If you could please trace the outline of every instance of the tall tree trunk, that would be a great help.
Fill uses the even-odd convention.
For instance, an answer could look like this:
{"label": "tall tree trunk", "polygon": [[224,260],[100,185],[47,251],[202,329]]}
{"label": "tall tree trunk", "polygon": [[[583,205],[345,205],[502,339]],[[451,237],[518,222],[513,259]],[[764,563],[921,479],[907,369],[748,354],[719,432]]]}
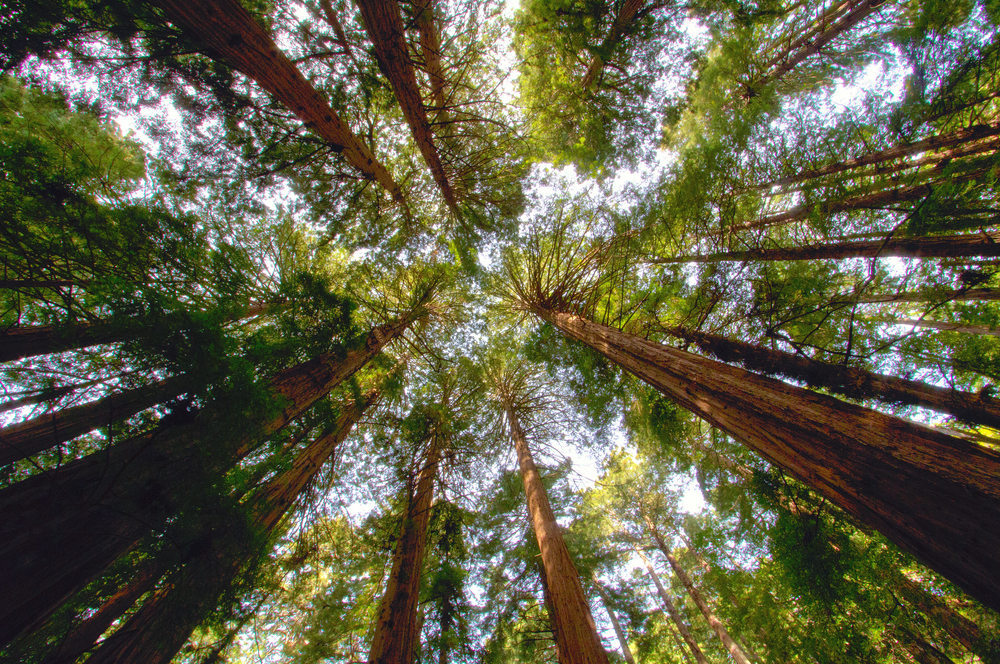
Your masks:
{"label": "tall tree trunk", "polygon": [[429,80],[430,88],[429,98],[435,110],[439,113],[444,112],[448,107],[445,91],[446,83],[441,59],[442,49],[435,14],[435,0],[413,0],[415,14],[414,23],[419,35],[420,50],[426,72]]}
{"label": "tall tree trunk", "polygon": [[297,456],[291,467],[269,482],[251,499],[248,517],[249,526],[245,531],[234,524],[216,524],[217,531],[204,533],[192,545],[192,559],[173,575],[172,579],[159,588],[128,621],[103,642],[87,663],[94,664],[141,662],[145,664],[169,664],[197,626],[202,622],[237,576],[257,554],[252,548],[269,546],[280,522],[296,499],[343,442],[363,413],[378,397],[378,391],[373,391],[344,410],[330,432],[316,440]]}
{"label": "tall tree trunk", "polygon": [[[0,413],[8,412],[17,409],[55,400],[73,392],[83,386],[74,384],[44,389],[34,394],[17,399],[13,399],[0,403]],[[96,384],[92,382],[88,384]]]}
{"label": "tall tree trunk", "polygon": [[824,362],[715,335],[679,327],[669,327],[667,332],[696,345],[701,350],[727,363],[740,363],[748,369],[771,375],[785,376],[813,387],[820,387],[854,399],[873,399],[890,404],[916,405],[954,416],[964,421],[1000,428],[1000,400],[988,396],[964,392],[917,381],[879,374],[862,369]]}
{"label": "tall tree trunk", "polygon": [[594,574],[593,579],[594,585],[604,605],[607,614],[611,622],[622,651],[623,656],[627,664],[635,664],[635,660],[628,643],[628,638],[619,621],[613,606],[611,599]]}
{"label": "tall tree trunk", "polygon": [[[202,486],[212,486],[219,475],[252,450],[256,441],[279,430],[363,366],[425,313],[422,305],[400,320],[376,328],[370,333],[364,346],[343,356],[328,353],[281,372],[269,382],[276,401],[284,404],[283,410],[269,420],[254,426],[246,423],[234,432],[210,410],[201,414],[191,423],[162,427],[46,473],[35,475],[0,491],[0,568],[9,572],[0,576],[0,648],[33,624],[40,622],[75,592],[87,584],[142,537],[171,517]],[[205,445],[210,440],[223,445]]]}
{"label": "tall tree trunk", "polygon": [[195,3],[184,0],[153,0],[153,4],[164,11],[168,19],[176,23],[204,44],[210,57],[215,57],[248,76],[283,103],[310,129],[343,154],[347,161],[365,177],[382,185],[398,203],[405,202],[402,190],[385,168],[363,142],[356,137],[319,92],[312,87],[297,68],[280,50],[272,39],[237,0],[201,0]]}
{"label": "tall tree trunk", "polygon": [[435,429],[413,492],[409,498],[407,511],[403,518],[393,557],[389,579],[381,601],[376,625],[368,660],[369,664],[413,664],[419,647],[418,603],[433,495],[442,451],[441,433]]}
{"label": "tall tree trunk", "polygon": [[543,485],[517,414],[509,403],[505,410],[511,437],[517,453],[532,524],[538,543],[552,601],[554,629],[560,664],[607,664],[607,656],[600,639],[581,583],[551,508]]}
{"label": "tall tree trunk", "polygon": [[666,608],[671,619],[674,623],[698,664],[710,664],[708,660],[698,645],[686,623],[660,581],[659,577],[651,563],[643,553],[637,551],[645,564],[648,573],[654,583],[661,600]]}
{"label": "tall tree trunk", "polygon": [[898,638],[901,644],[912,657],[917,664],[955,664],[954,661],[919,635],[909,629],[902,627],[898,627],[893,630],[893,635]]}
{"label": "tall tree trunk", "polygon": [[670,551],[656,529],[646,522],[658,547],[667,559],[675,573],[681,581],[692,600],[729,652],[734,661],[738,664],[751,664],[750,660],[740,647],[729,634],[725,627],[708,605],[693,581]]}
{"label": "tall tree trunk", "polygon": [[897,319],[892,323],[899,325],[928,328],[943,331],[952,331],[967,334],[974,334],[988,336],[1000,336],[1000,329],[986,326],[979,325],[919,319]]}
{"label": "tall tree trunk", "polygon": [[970,652],[979,656],[985,664],[1000,664],[1000,639],[992,638],[977,624],[956,611],[942,598],[926,590],[918,583],[914,581],[901,572],[896,572],[891,579],[891,586],[906,602],[936,623]]}
{"label": "tall tree trunk", "polygon": [[1000,135],[1000,125],[981,124],[944,134],[936,135],[855,158],[813,169],[804,169],[795,174],[759,184],[755,188],[764,189],[784,186],[871,165],[876,165],[918,153],[962,146],[962,150],[955,152],[948,152],[942,155],[934,155],[935,158],[953,158],[996,149],[997,145],[996,141],[982,139],[992,139]]}
{"label": "tall tree trunk", "polygon": [[731,261],[791,261],[871,257],[947,257],[1000,256],[1000,238],[996,233],[988,234],[976,234],[890,238],[883,240],[852,242],[838,242],[789,248],[773,247],[668,258],[653,258],[648,262],[659,264],[684,263],[711,263]]}
{"label": "tall tree trunk", "polygon": [[954,290],[939,292],[903,292],[891,294],[881,294],[856,296],[849,294],[840,295],[834,300],[835,304],[861,303],[866,304],[902,302],[913,303],[921,303],[955,301],[987,301],[1000,300],[1000,290],[985,288],[962,288]]}
{"label": "tall tree trunk", "polygon": [[352,62],[357,66],[356,59],[353,50],[350,45],[345,32],[333,7],[331,0],[320,0],[321,10],[326,21],[333,29],[336,36],[337,42]]}
{"label": "tall tree trunk", "polygon": [[[600,50],[605,53],[612,51],[634,22],[640,10],[645,5],[645,0],[624,0],[622,5],[612,24],[607,35],[601,44]],[[581,81],[581,87],[585,90],[589,90],[603,71],[605,63],[602,56],[598,54],[593,57],[586,73]]]}
{"label": "tall tree trunk", "polygon": [[368,35],[373,44],[380,67],[390,82],[415,141],[437,184],[445,201],[456,217],[461,217],[456,194],[449,180],[434,139],[425,107],[420,94],[405,38],[401,12],[397,0],[356,0]]}
{"label": "tall tree trunk", "polygon": [[570,314],[547,310],[535,304],[532,311],[571,338],[581,341],[684,407],[730,435],[815,490],[863,524],[875,529],[992,608],[1000,610],[1000,581],[995,572],[1000,566],[1000,507],[1000,454],[903,420],[627,334]]}
{"label": "tall tree trunk", "polygon": [[141,411],[166,401],[182,393],[191,382],[184,376],[176,376],[142,387],[115,393],[94,401],[41,416],[0,429],[0,466],[27,458],[103,426],[126,419]]}

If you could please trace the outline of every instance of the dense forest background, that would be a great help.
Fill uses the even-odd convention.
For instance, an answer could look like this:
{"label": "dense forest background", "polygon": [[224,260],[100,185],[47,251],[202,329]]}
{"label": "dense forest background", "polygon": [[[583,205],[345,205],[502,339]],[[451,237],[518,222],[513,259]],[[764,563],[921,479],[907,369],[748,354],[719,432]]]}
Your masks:
{"label": "dense forest background", "polygon": [[6,0],[0,17],[0,660],[14,662],[698,662],[1000,662],[1000,198],[1000,6],[993,0],[522,0],[521,5],[444,0]]}

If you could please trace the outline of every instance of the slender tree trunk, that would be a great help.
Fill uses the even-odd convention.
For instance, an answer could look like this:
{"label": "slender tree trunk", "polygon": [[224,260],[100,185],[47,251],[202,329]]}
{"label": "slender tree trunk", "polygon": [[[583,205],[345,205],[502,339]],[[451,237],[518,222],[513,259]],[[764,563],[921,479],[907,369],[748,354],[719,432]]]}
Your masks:
{"label": "slender tree trunk", "polygon": [[1000,135],[1000,125],[981,124],[951,132],[928,137],[914,142],[896,146],[866,155],[817,168],[801,170],[795,174],[760,184],[755,187],[761,189],[782,187],[820,177],[834,174],[867,166],[880,164],[914,154],[959,146],[963,146],[963,150],[956,152],[949,152],[943,155],[934,155],[935,158],[953,158],[996,149],[997,145],[995,140],[982,141],[985,139],[991,139]]}
{"label": "slender tree trunk", "polygon": [[899,325],[918,327],[922,327],[944,331],[952,331],[967,334],[974,334],[988,336],[1000,336],[1000,329],[986,326],[919,319],[898,319],[892,322]]}
{"label": "slender tree trunk", "polygon": [[653,258],[648,262],[659,264],[686,263],[713,263],[731,261],[795,261],[868,257],[945,257],[1000,256],[1000,237],[995,234],[989,234],[890,238],[883,240],[855,242],[840,242],[790,248],[774,247],[669,258]]}
{"label": "slender tree trunk", "polygon": [[627,664],[635,664],[635,660],[629,646],[627,635],[623,629],[618,619],[610,598],[595,575],[594,574],[593,579],[594,585],[600,597],[614,629],[622,651],[623,656]]}
{"label": "slender tree trunk", "polygon": [[741,363],[748,369],[771,375],[785,376],[813,387],[820,387],[854,399],[873,399],[890,404],[916,405],[954,416],[964,421],[1000,428],[1000,400],[988,396],[964,392],[917,381],[874,373],[867,370],[823,362],[781,351],[766,348],[712,334],[676,327],[667,328],[668,333],[695,344],[701,350],[727,363]]}
{"label": "slender tree trunk", "polygon": [[418,603],[433,495],[442,451],[440,433],[436,430],[432,435],[423,465],[418,476],[414,492],[409,499],[407,512],[404,516],[393,557],[389,579],[381,603],[368,660],[369,664],[413,664],[419,647]]}
{"label": "slender tree trunk", "polygon": [[637,551],[645,564],[648,573],[655,585],[658,593],[671,618],[698,664],[710,664],[708,660],[698,645],[689,628],[662,584],[650,561],[642,553]]}
{"label": "slender tree trunk", "polygon": [[337,39],[337,42],[341,47],[350,60],[356,64],[356,59],[352,49],[348,41],[346,34],[332,5],[331,0],[320,0],[320,3],[324,18],[333,29]]}
{"label": "slender tree trunk", "polygon": [[685,352],[622,333],[571,314],[545,310],[536,304],[531,310],[571,338],[582,342],[648,383],[680,405],[708,421],[815,490],[863,524],[872,527],[989,606],[1000,610],[1000,530],[994,527],[1000,520],[1000,454],[906,421]]}
{"label": "slender tree trunk", "polygon": [[899,640],[901,644],[912,657],[917,664],[956,664],[953,660],[913,631],[902,627],[898,627],[892,632]]}
{"label": "slender tree trunk", "polygon": [[963,288],[954,290],[935,293],[931,292],[904,292],[892,294],[883,294],[854,296],[850,294],[839,295],[834,301],[835,304],[844,303],[859,303],[866,304],[899,302],[916,303],[921,303],[955,301],[987,301],[1000,300],[1000,291],[988,288]]}
{"label": "slender tree trunk", "polygon": [[85,586],[145,535],[168,519],[203,486],[212,486],[218,474],[250,452],[255,442],[285,426],[378,354],[385,345],[402,334],[425,310],[420,306],[404,318],[372,330],[364,346],[343,356],[328,353],[281,372],[270,381],[275,400],[284,404],[284,409],[265,423],[246,424],[234,432],[212,412],[201,413],[192,423],[162,427],[56,469],[29,478],[0,491],[0,568],[8,572],[0,576],[0,648],[30,626],[39,623],[76,591]]}
{"label": "slender tree trunk", "polygon": [[448,206],[456,216],[460,216],[457,197],[448,177],[434,140],[426,110],[420,95],[415,73],[404,36],[404,28],[400,8],[397,0],[354,0],[359,8],[368,35],[373,45],[380,67],[390,82],[415,140]]}
{"label": "slender tree trunk", "polygon": [[363,142],[356,137],[319,92],[315,90],[264,30],[237,0],[201,0],[194,2],[183,0],[154,0],[153,4],[161,8],[169,19],[200,40],[207,48],[207,54],[219,59],[248,76],[283,103],[310,129],[343,154],[347,161],[365,177],[382,185],[398,203],[404,202],[403,192],[390,174]]}
{"label": "slender tree trunk", "polygon": [[[169,664],[197,626],[201,623],[236,577],[256,555],[252,545],[268,546],[281,520],[296,499],[343,442],[366,409],[377,399],[378,391],[372,391],[363,399],[347,408],[337,420],[332,432],[317,439],[297,457],[290,468],[272,480],[251,499],[248,528],[245,532],[235,524],[216,524],[217,531],[204,533],[193,545],[191,560],[149,598],[129,621],[103,642],[87,663],[96,664],[142,662],[146,664]],[[198,551],[203,542],[207,542],[207,550]]]}
{"label": "slender tree trunk", "polygon": [[80,385],[67,385],[45,389],[35,394],[24,397],[18,399],[14,399],[0,403],[0,413],[8,412],[17,409],[55,400],[73,392],[81,387]]}
{"label": "slender tree trunk", "polygon": [[446,83],[441,58],[442,51],[439,32],[435,16],[435,0],[414,0],[414,10],[416,14],[414,22],[419,35],[419,39],[421,54],[430,85],[430,92],[429,97],[435,111],[442,112],[448,107],[445,91]]}
{"label": "slender tree trunk", "polygon": [[510,434],[516,450],[525,490],[532,525],[538,542],[553,607],[553,625],[560,664],[607,664],[607,655],[602,644],[576,569],[573,563],[550,505],[518,416],[512,406],[508,405],[506,411]]}
{"label": "slender tree trunk", "polygon": [[176,376],[142,387],[115,393],[94,401],[41,416],[0,429],[0,466],[33,456],[100,427],[126,419],[141,411],[166,401],[182,393],[190,383],[186,376]]}
{"label": "slender tree trunk", "polygon": [[[612,24],[608,34],[602,42],[601,47],[602,52],[610,52],[624,36],[635,20],[639,12],[645,4],[645,0],[624,0],[622,5]],[[587,71],[581,81],[581,87],[586,90],[590,89],[603,71],[605,63],[601,55],[595,55],[592,59]]]}
{"label": "slender tree trunk", "polygon": [[666,557],[672,568],[679,578],[693,601],[729,652],[734,661],[738,664],[751,664],[750,660],[740,647],[729,634],[725,627],[708,605],[693,581],[667,547],[656,529],[647,524],[658,547]]}

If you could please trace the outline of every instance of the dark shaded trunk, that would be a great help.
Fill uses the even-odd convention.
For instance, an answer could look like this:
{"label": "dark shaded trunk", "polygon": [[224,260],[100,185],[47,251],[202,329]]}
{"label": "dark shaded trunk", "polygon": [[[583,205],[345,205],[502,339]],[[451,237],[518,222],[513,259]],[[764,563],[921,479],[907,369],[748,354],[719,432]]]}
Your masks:
{"label": "dark shaded trunk", "polygon": [[273,40],[237,0],[203,0],[196,2],[181,0],[154,0],[153,4],[163,9],[168,19],[176,23],[207,47],[207,55],[217,58],[251,78],[280,101],[308,127],[344,156],[348,162],[366,178],[382,185],[397,202],[404,202],[403,192],[390,174],[363,142],[358,139],[330,106],[321,93],[314,89],[290,60],[278,48]]}
{"label": "dark shaded trunk", "polygon": [[49,472],[32,476],[0,492],[0,568],[9,572],[0,576],[0,647],[22,631],[44,619],[72,594],[82,588],[145,535],[162,525],[204,486],[214,486],[219,475],[252,450],[257,441],[285,426],[377,355],[385,345],[403,333],[424,312],[421,307],[402,319],[373,329],[363,347],[340,356],[328,353],[279,373],[269,383],[275,401],[284,404],[283,410],[264,422],[252,423],[243,419],[235,426],[212,411],[202,412],[189,423],[164,426]]}
{"label": "dark shaded trunk", "polygon": [[368,660],[369,664],[413,664],[419,647],[419,631],[418,604],[431,508],[442,450],[439,432],[434,432],[413,492],[409,499],[394,552],[389,579],[381,601],[376,625]]}
{"label": "dark shaded trunk", "polygon": [[56,387],[45,389],[35,394],[24,397],[18,399],[14,399],[0,403],[0,413],[9,412],[9,411],[55,400],[67,395],[73,392],[81,387],[81,385],[65,385],[67,386]]}
{"label": "dark shaded trunk", "polygon": [[990,607],[1000,610],[1000,530],[994,527],[1000,520],[1000,454],[922,426],[721,363],[620,332],[568,313],[554,312],[535,306],[532,311],[570,337],[587,345],[646,382],[677,403],[717,427],[807,485],[865,525],[873,528]]}
{"label": "dark shaded trunk", "polygon": [[126,419],[139,412],[168,400],[182,393],[190,383],[185,376],[176,376],[150,385],[115,393],[97,400],[44,415],[0,429],[0,466],[27,458],[96,429]]}
{"label": "dark shaded trunk", "polygon": [[1000,243],[996,234],[977,234],[892,238],[872,241],[828,243],[817,245],[787,248],[774,247],[708,254],[699,256],[682,256],[674,258],[655,258],[648,262],[660,264],[683,263],[711,263],[731,261],[790,261],[871,257],[969,257],[980,256],[991,257],[1000,256]]}
{"label": "dark shaded trunk", "polygon": [[593,582],[595,587],[604,605],[607,614],[611,622],[622,651],[622,655],[627,664],[635,664],[635,660],[628,643],[628,638],[619,621],[610,598],[602,586],[598,579],[594,575]]}
{"label": "dark shaded trunk", "polygon": [[654,582],[661,600],[666,608],[669,615],[697,664],[709,664],[709,660],[705,656],[691,633],[690,629],[679,612],[660,580],[658,575],[650,562],[644,555],[640,553],[649,575]]}
{"label": "dark shaded trunk", "polygon": [[394,0],[355,0],[360,10],[367,34],[372,42],[381,69],[390,82],[415,141],[439,188],[446,203],[456,216],[460,216],[457,197],[449,180],[434,140],[426,110],[420,95],[415,73],[404,36],[404,27],[399,4]]}
{"label": "dark shaded trunk", "polygon": [[241,527],[230,520],[210,525],[191,545],[190,560],[158,589],[128,621],[100,645],[88,662],[94,664],[141,662],[145,664],[168,664],[183,646],[193,631],[207,616],[234,581],[270,544],[280,522],[293,503],[345,439],[366,409],[377,399],[378,391],[372,391],[361,401],[353,404],[341,414],[331,432],[320,437],[298,455],[290,468],[269,482],[251,499],[248,511],[248,523]]}
{"label": "dark shaded trunk", "polygon": [[782,376],[855,399],[873,399],[889,404],[916,405],[953,416],[964,421],[1000,428],[1000,400],[985,395],[969,393],[912,380],[874,373],[867,370],[823,362],[786,352],[762,347],[680,327],[669,327],[667,332],[697,346],[700,350],[728,363],[740,363],[748,369],[770,375]]}
{"label": "dark shaded trunk", "polygon": [[607,664],[607,655],[600,640],[583,588],[553,512],[516,412],[508,405],[506,412],[510,435],[516,450],[527,499],[529,513],[540,551],[552,607],[552,622],[560,664]]}
{"label": "dark shaded trunk", "polygon": [[898,627],[892,631],[903,647],[913,658],[917,664],[956,664],[953,660],[913,631],[902,627]]}
{"label": "dark shaded trunk", "polygon": [[[933,150],[962,146],[961,149],[931,156],[932,160],[948,159],[997,149],[996,140],[983,141],[982,139],[997,137],[1000,133],[1000,125],[981,124],[944,134],[936,135],[855,158],[813,169],[804,169],[795,174],[760,184],[755,187],[759,189],[785,186],[824,176],[843,172],[871,165],[877,165],[896,160],[902,157]],[[901,162],[905,165],[914,166],[921,165],[915,162]],[[974,145],[963,145],[967,143]]]}
{"label": "dark shaded trunk", "polygon": [[[612,51],[634,22],[640,10],[645,5],[645,0],[624,0],[622,5],[607,35],[601,44],[600,50],[605,53]],[[581,87],[586,90],[592,87],[603,70],[605,63],[601,55],[595,55],[592,59],[587,71],[581,81]]]}

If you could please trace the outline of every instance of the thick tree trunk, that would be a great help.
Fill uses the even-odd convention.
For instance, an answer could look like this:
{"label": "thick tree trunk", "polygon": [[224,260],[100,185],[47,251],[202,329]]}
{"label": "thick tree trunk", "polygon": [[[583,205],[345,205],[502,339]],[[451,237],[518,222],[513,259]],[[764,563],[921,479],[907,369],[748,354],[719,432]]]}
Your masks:
{"label": "thick tree trunk", "polygon": [[[624,0],[622,5],[607,35],[601,45],[601,52],[610,52],[623,37],[634,21],[637,15],[644,5],[646,0]],[[604,69],[605,62],[600,55],[595,55],[592,59],[587,71],[581,81],[581,87],[585,90],[590,89]]]}
{"label": "thick tree trunk", "polygon": [[98,400],[44,415],[0,429],[0,466],[27,458],[103,426],[126,419],[141,411],[171,399],[184,391],[189,382],[184,375],[165,379],[153,384],[112,394]]}
{"label": "thick tree trunk", "polygon": [[433,494],[442,451],[440,433],[434,431],[414,491],[409,500],[407,512],[404,516],[393,557],[389,579],[381,603],[368,660],[369,664],[413,664],[419,647],[418,604]]}
{"label": "thick tree trunk", "polygon": [[573,339],[583,342],[676,402],[726,432],[775,465],[799,479],[865,525],[872,527],[992,608],[1000,610],[1000,580],[996,575],[1000,562],[1000,484],[1000,454],[921,426],[733,367],[629,335],[570,314],[555,312],[535,306],[532,311]]}
{"label": "thick tree trunk", "polygon": [[346,409],[337,420],[332,432],[320,437],[299,454],[290,468],[272,480],[250,500],[249,528],[245,531],[234,524],[216,524],[192,545],[192,559],[174,574],[171,580],[159,588],[127,622],[101,644],[88,663],[98,664],[142,662],[146,664],[169,664],[193,631],[205,618],[244,567],[258,552],[247,548],[256,542],[268,546],[282,518],[309,482],[333,455],[365,411],[378,397],[376,390]]}
{"label": "thick tree trunk", "polygon": [[627,664],[635,664],[635,660],[628,643],[628,638],[618,619],[610,598],[595,575],[594,574],[593,579],[594,585],[604,605],[607,614],[611,622],[622,651],[623,657]]}
{"label": "thick tree trunk", "polygon": [[426,110],[418,88],[415,71],[409,56],[409,50],[404,37],[404,28],[399,3],[395,0],[355,0],[360,10],[367,34],[372,42],[380,67],[392,86],[415,141],[437,184],[446,203],[456,216],[460,216],[457,196],[449,180],[434,140]]}
{"label": "thick tree trunk", "polygon": [[312,87],[297,68],[278,48],[272,39],[237,0],[201,0],[195,3],[184,0],[154,0],[153,4],[163,9],[168,19],[176,23],[206,46],[209,55],[220,59],[252,79],[283,103],[310,129],[343,154],[347,161],[368,179],[376,181],[385,188],[397,202],[405,202],[402,190],[365,144],[356,137],[319,92]]}
{"label": "thick tree trunk", "polygon": [[607,664],[607,655],[602,644],[577,572],[566,546],[543,485],[517,414],[509,404],[505,410],[510,434],[516,450],[527,499],[529,513],[541,554],[554,614],[552,618],[560,664]]}
{"label": "thick tree trunk", "polygon": [[731,261],[790,261],[871,257],[975,257],[982,256],[991,257],[1000,256],[1000,235],[994,233],[990,234],[888,238],[884,240],[853,242],[840,242],[789,248],[774,247],[708,254],[699,256],[681,256],[673,258],[654,258],[648,262],[660,264],[683,263],[711,263]]}
{"label": "thick tree trunk", "polygon": [[[944,134],[936,135],[855,158],[813,169],[802,170],[795,174],[756,185],[758,189],[782,187],[820,177],[896,160],[913,154],[962,146],[961,150],[932,155],[935,160],[959,157],[997,149],[997,141],[984,139],[994,139],[1000,135],[1000,125],[981,124]],[[917,163],[903,162],[904,165],[917,166]]]}
{"label": "thick tree trunk", "polygon": [[275,400],[284,404],[283,411],[257,426],[246,424],[234,432],[210,412],[203,413],[190,423],[160,428],[54,470],[31,477],[0,491],[0,568],[8,571],[0,577],[0,648],[31,625],[37,624],[69,597],[92,580],[143,536],[167,521],[202,486],[212,486],[218,474],[250,452],[256,441],[282,428],[378,354],[385,345],[403,333],[424,311],[421,307],[400,320],[373,329],[362,349],[350,351],[343,357],[328,353],[277,374],[270,382]]}
{"label": "thick tree trunk", "polygon": [[874,373],[867,370],[823,362],[781,351],[766,348],[712,334],[672,326],[667,332],[696,345],[701,350],[727,363],[741,363],[748,369],[766,374],[782,376],[803,382],[812,387],[820,387],[854,399],[874,399],[890,404],[915,405],[951,415],[964,421],[1000,428],[1000,400],[984,395],[969,393],[917,381]]}
{"label": "thick tree trunk", "polygon": [[710,664],[708,660],[698,645],[686,623],[660,581],[659,577],[652,565],[645,555],[640,553],[649,575],[654,582],[661,600],[666,608],[668,613],[689,649],[697,664]]}
{"label": "thick tree trunk", "polygon": [[681,581],[692,600],[716,634],[723,643],[733,659],[738,664],[751,664],[750,660],[740,647],[729,634],[725,627],[711,609],[690,577],[679,563],[655,529],[650,528],[653,537],[658,547],[667,559],[675,573]]}

